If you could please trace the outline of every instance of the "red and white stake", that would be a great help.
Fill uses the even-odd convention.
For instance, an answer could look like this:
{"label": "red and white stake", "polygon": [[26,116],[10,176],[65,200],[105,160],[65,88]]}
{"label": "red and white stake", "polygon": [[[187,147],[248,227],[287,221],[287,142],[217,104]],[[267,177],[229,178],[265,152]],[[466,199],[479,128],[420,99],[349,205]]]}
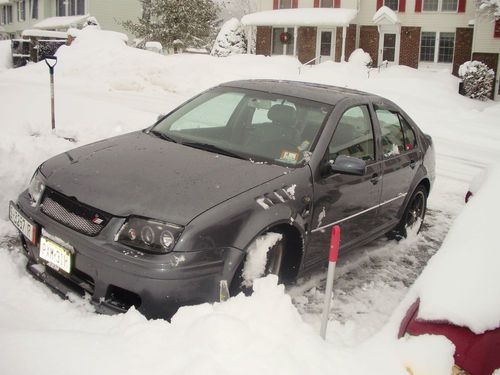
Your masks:
{"label": "red and white stake", "polygon": [[338,258],[340,239],[340,227],[337,225],[332,228],[331,234],[331,238],[329,256],[329,262],[325,293],[324,306],[321,323],[320,334],[323,339],[327,338],[326,337],[326,333],[331,302],[331,298],[333,289],[333,284],[335,272],[336,263]]}

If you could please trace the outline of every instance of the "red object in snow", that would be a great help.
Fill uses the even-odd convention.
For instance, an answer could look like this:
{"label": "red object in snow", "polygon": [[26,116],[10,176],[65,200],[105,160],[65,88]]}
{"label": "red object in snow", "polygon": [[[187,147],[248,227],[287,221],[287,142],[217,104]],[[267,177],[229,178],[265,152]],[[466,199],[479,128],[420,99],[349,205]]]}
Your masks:
{"label": "red object in snow", "polygon": [[419,304],[418,299],[409,309],[400,326],[399,337],[406,335],[417,336],[426,334],[441,335],[449,339],[456,347],[454,356],[455,364],[471,375],[491,375],[495,369],[500,368],[500,328],[488,331],[482,334],[476,334],[467,328],[454,325],[448,322],[438,321],[425,321],[418,318]]}
{"label": "red object in snow", "polygon": [[338,258],[339,249],[340,241],[340,226],[337,225],[332,228],[331,235],[330,249],[329,256],[329,262],[336,262]]}

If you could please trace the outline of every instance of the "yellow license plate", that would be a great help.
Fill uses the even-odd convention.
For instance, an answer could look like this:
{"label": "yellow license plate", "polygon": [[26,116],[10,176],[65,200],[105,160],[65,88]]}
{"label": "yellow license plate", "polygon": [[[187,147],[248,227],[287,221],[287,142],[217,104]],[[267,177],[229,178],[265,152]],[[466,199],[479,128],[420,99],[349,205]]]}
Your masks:
{"label": "yellow license plate", "polygon": [[67,273],[71,272],[72,261],[71,252],[58,244],[54,242],[43,236],[42,235],[40,242],[40,257],[47,262],[49,266],[57,270],[62,270]]}

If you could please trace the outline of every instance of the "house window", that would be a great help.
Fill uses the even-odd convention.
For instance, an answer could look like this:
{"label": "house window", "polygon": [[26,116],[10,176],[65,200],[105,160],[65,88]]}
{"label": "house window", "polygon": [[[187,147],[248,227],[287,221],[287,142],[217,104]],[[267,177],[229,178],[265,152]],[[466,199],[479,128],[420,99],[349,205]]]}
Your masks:
{"label": "house window", "polygon": [[[286,27],[282,28],[273,28],[272,49],[272,55],[288,55],[292,56],[294,47],[294,28],[290,27]],[[283,44],[282,37],[282,33],[284,37],[285,32],[289,38],[287,42]]]}
{"label": "house window", "polygon": [[12,14],[13,16],[12,6],[10,5],[6,5],[2,7],[0,17],[3,25],[4,24],[9,24],[13,22],[13,19]]}
{"label": "house window", "polygon": [[423,0],[423,11],[432,11],[453,12],[457,12],[458,10],[458,0]]}
{"label": "house window", "polygon": [[323,8],[332,8],[334,7],[333,0],[321,0],[320,3],[320,7]]}
{"label": "house window", "polygon": [[22,22],[26,20],[26,7],[25,0],[24,0],[17,2],[17,10],[18,10],[17,14],[17,18],[19,22]]}
{"label": "house window", "polygon": [[424,62],[445,63],[449,63],[453,62],[454,49],[455,37],[455,33],[445,32],[438,33],[434,32],[422,32],[421,38],[420,61]]}
{"label": "house window", "polygon": [[34,19],[38,19],[38,0],[30,0],[31,8],[31,18]]}
{"label": "house window", "polygon": [[292,0],[280,0],[280,4],[279,5],[280,9],[285,9],[292,8]]}
{"label": "house window", "polygon": [[398,11],[398,6],[399,0],[384,0],[384,5],[395,11]]}
{"label": "house window", "polygon": [[439,49],[438,62],[443,63],[449,63],[453,62],[454,45],[455,37],[455,33],[451,33],[447,32],[447,33],[441,32],[439,39]]}
{"label": "house window", "polygon": [[436,32],[422,32],[421,38],[420,61],[429,62],[434,62],[435,47],[436,37]]}
{"label": "house window", "polygon": [[56,0],[56,16],[64,16],[85,15],[85,0]]}

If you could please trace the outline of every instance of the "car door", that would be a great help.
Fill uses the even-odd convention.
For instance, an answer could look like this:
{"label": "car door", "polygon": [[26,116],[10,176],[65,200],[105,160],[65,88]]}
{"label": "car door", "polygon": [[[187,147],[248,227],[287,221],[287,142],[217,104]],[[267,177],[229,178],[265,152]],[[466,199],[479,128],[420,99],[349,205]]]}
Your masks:
{"label": "car door", "polygon": [[[308,249],[305,265],[325,260],[330,238],[330,228],[334,225],[339,224],[341,228],[341,251],[365,238],[376,229],[374,217],[379,201],[381,189],[380,180],[381,166],[377,159],[373,126],[368,105],[363,104],[353,106],[344,110],[337,124],[324,156],[324,159],[315,174],[313,210]],[[358,176],[327,172],[325,166],[330,160],[334,160],[339,155],[346,155],[364,160],[367,165],[366,172],[363,176]]]}
{"label": "car door", "polygon": [[381,105],[375,105],[374,108],[378,125],[380,129],[380,145],[382,160],[382,191],[378,213],[379,219],[383,221],[386,225],[390,225],[398,221],[398,215],[407,194],[411,194],[410,187],[417,170],[416,166],[420,158],[420,153],[415,134],[411,127],[400,112],[387,106]]}

